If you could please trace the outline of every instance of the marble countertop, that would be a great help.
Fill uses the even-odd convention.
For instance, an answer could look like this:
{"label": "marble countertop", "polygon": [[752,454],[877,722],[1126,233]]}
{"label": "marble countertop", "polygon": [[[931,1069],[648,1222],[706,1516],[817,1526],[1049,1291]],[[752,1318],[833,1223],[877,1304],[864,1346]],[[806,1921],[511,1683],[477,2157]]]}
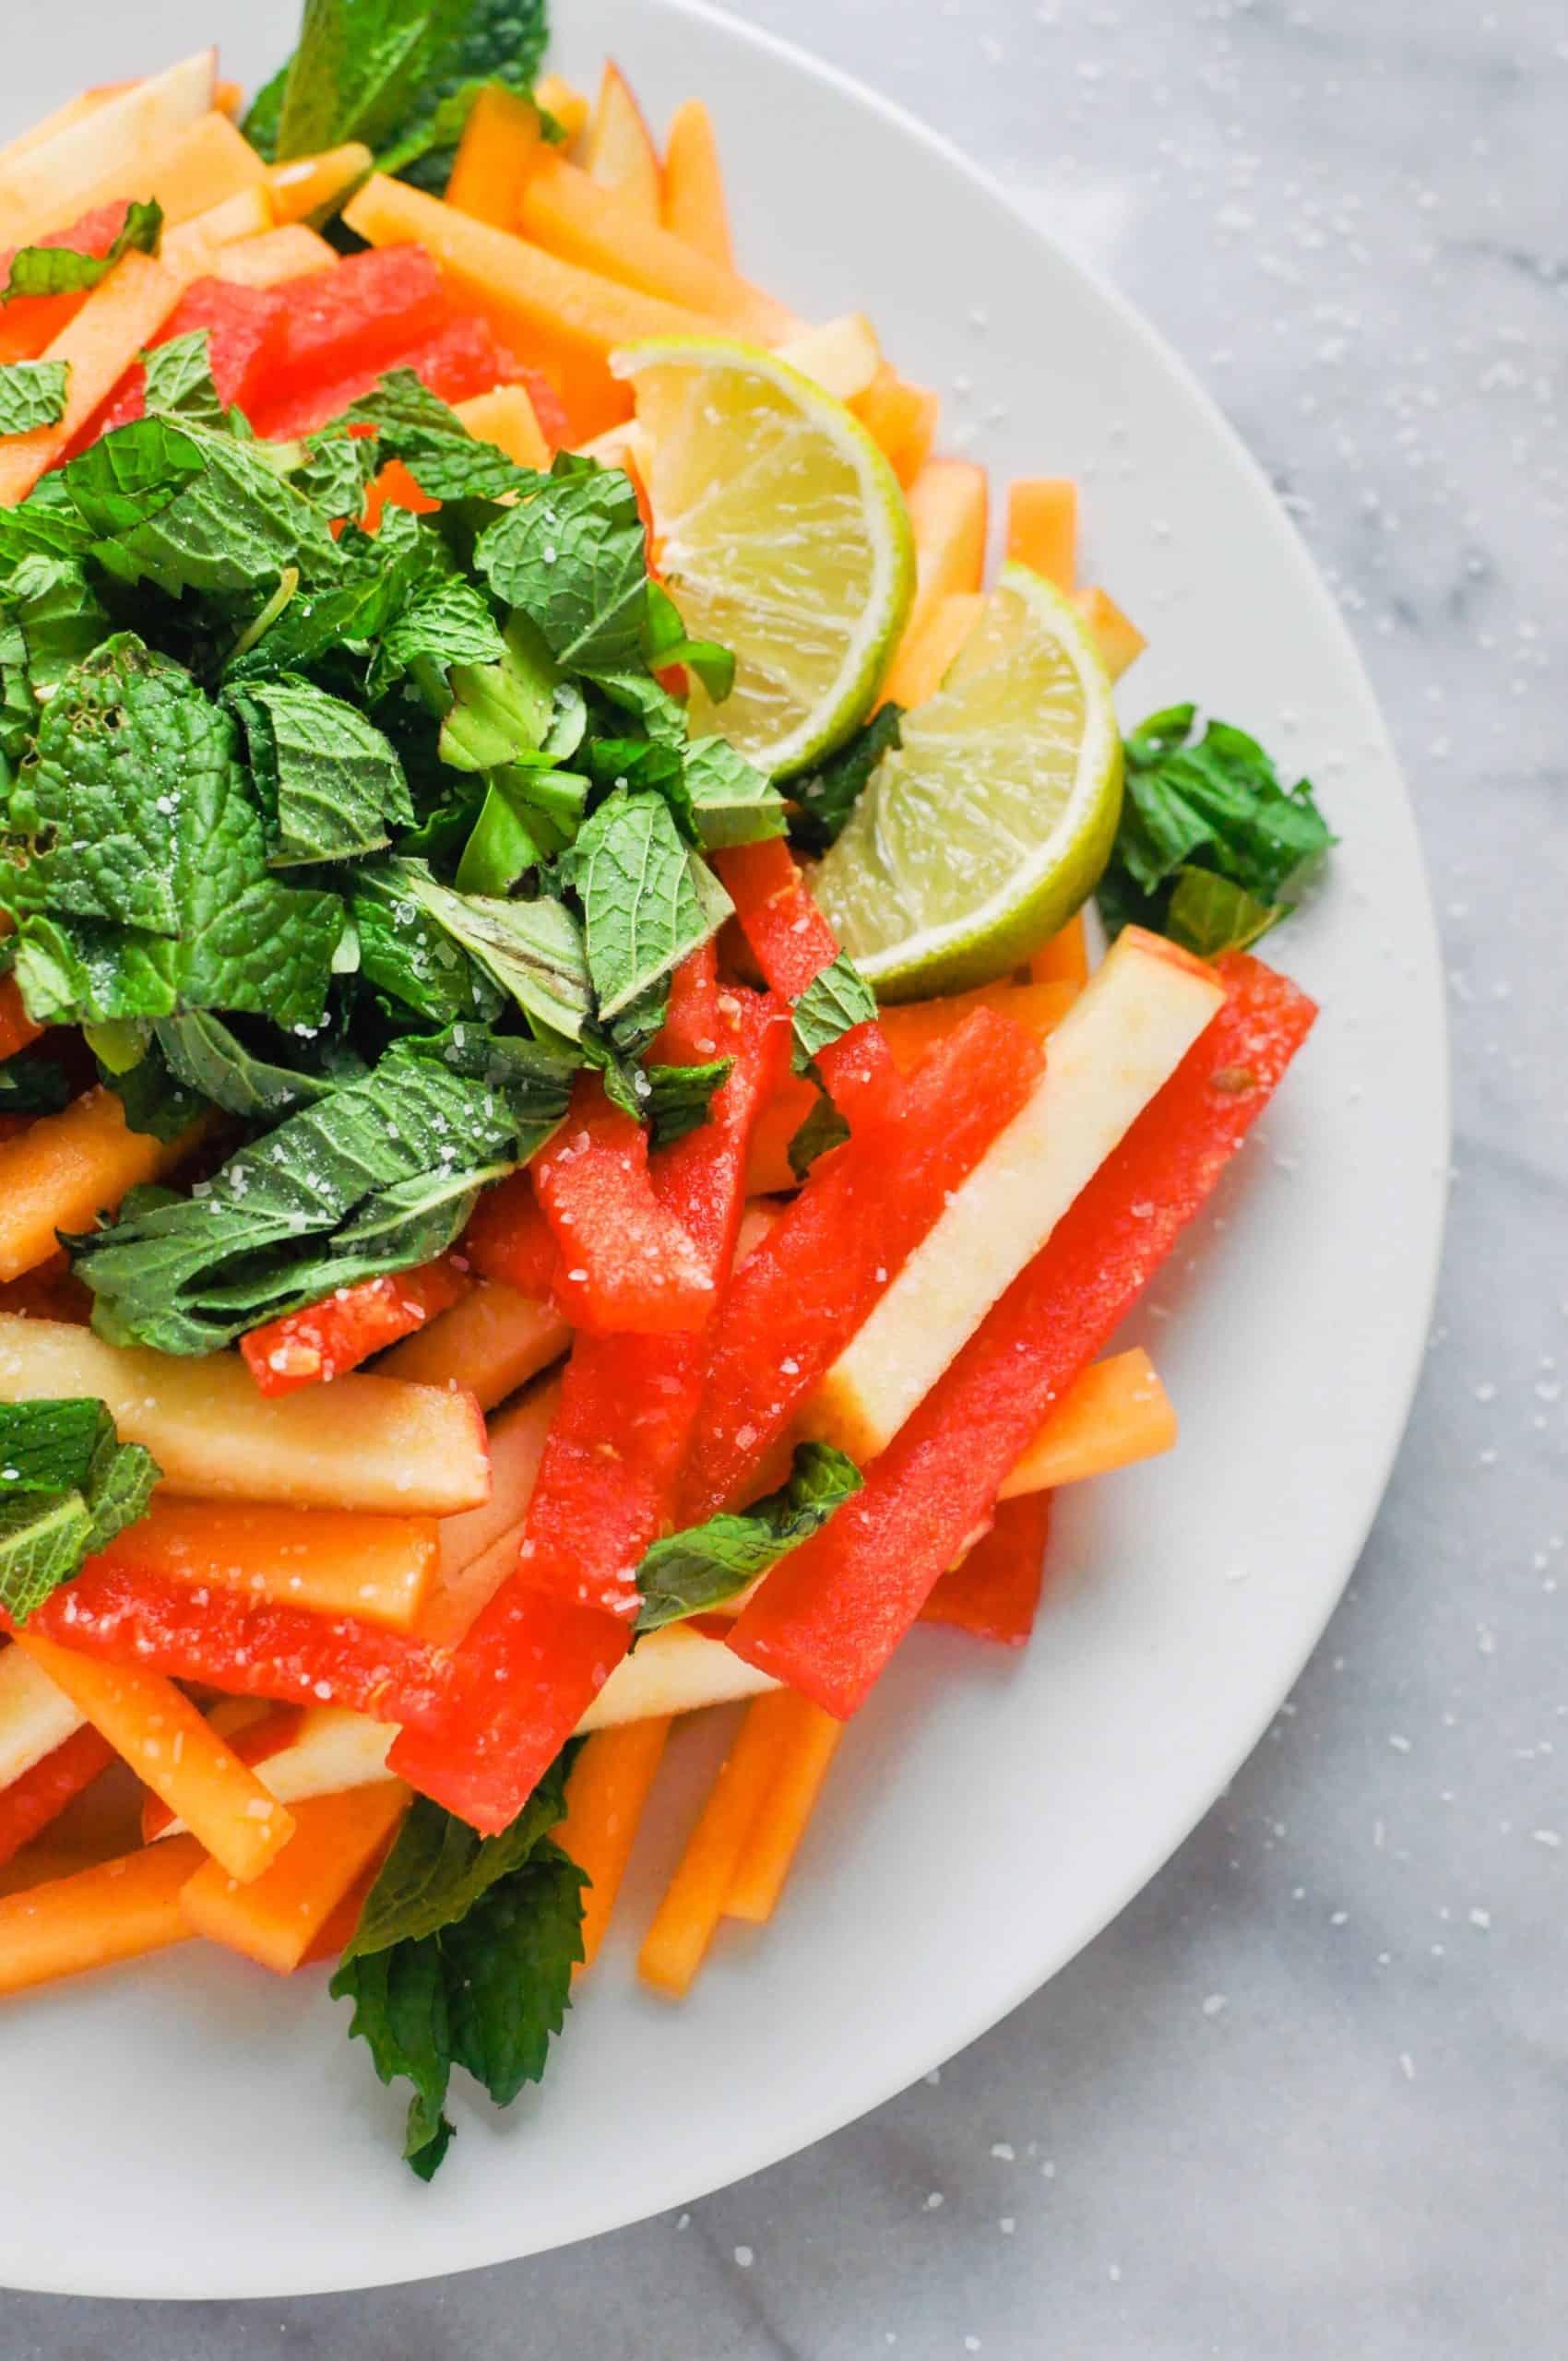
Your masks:
{"label": "marble countertop", "polygon": [[1385,1505],[1345,1604],[1270,1737],[1165,1873],[1054,1983],[950,2066],[830,2142],[683,2213],[526,2264],[380,2295],[286,2304],[122,2307],[7,2295],[1,2342],[11,2361],[246,2361],[311,2353],[340,2361],[902,2361],[980,2353],[992,2361],[1312,2361],[1339,2352],[1375,2361],[1545,2361],[1564,2350],[1568,2157],[1568,1568],[1563,1381],[1568,1366],[1568,1094],[1563,1091],[1565,804],[1562,682],[1568,673],[1568,255],[1562,244],[1568,21],[1550,0],[734,0],[740,11],[814,48],[943,125],[1086,258],[1115,279],[1207,382],[1272,475],[1349,615],[1416,790],[1449,967],[1456,1091],[1455,1173],[1447,1264],[1426,1378]]}

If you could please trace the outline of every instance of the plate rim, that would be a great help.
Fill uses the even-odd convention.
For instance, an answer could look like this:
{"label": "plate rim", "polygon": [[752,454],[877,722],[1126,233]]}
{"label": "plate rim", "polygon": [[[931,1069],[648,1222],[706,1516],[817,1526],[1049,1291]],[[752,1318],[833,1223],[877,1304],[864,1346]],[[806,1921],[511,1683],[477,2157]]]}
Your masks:
{"label": "plate rim", "polygon": [[[1270,1681],[1206,1798],[1141,1848],[1102,1907],[1039,1965],[1007,1979],[1001,1995],[988,1988],[980,2007],[954,2013],[952,2030],[938,2048],[872,2076],[847,2111],[837,2097],[791,2126],[783,2146],[773,2131],[690,2175],[645,2211],[612,2198],[581,2225],[539,2241],[495,2234],[493,2213],[451,2225],[449,2263],[298,2270],[267,2279],[232,2274],[178,2286],[154,2271],[132,2284],[121,2270],[79,2272],[67,2286],[47,2272],[9,2277],[4,2284],[16,2292],[137,2300],[289,2299],[410,2284],[554,2252],[689,2203],[783,2162],[857,2122],[992,2031],[1093,1943],[1179,1852],[1258,1745],[1318,1645],[1352,1578],[1383,1505],[1409,1421],[1424,1362],[1446,1232],[1446,1191],[1441,1177],[1431,1183],[1432,1210],[1419,1299],[1422,1315],[1391,1361],[1379,1471],[1346,1563],[1280,1684]],[[1406,945],[1424,975],[1432,1024],[1434,1144],[1445,1168],[1452,1155],[1452,1088],[1449,1030],[1431,878],[1404,766],[1359,646],[1301,535],[1247,444],[1194,369],[1115,282],[1038,222],[999,178],[911,109],[791,39],[741,18],[711,0],[656,0],[654,12],[696,19],[870,112],[986,198],[1058,265],[1087,287],[1197,408],[1251,484],[1298,587],[1326,626],[1340,664],[1360,684],[1376,729],[1374,752],[1386,766],[1385,790],[1402,801],[1417,843],[1420,939]]]}

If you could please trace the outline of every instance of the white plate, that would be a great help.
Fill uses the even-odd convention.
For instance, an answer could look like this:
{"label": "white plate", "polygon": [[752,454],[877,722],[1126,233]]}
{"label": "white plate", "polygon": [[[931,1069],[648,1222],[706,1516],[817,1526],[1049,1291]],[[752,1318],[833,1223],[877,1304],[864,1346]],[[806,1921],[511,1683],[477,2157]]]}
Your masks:
{"label": "white plate", "polygon": [[[382,2091],[316,1976],[285,1984],[198,1947],[7,2006],[0,2022],[0,2082],[13,2125],[0,2211],[0,2283],[50,2290],[144,2296],[281,2296],[409,2279],[513,2258],[624,2224],[762,2167],[855,2118],[972,2039],[1067,1962],[1165,1861],[1265,1729],[1338,1598],[1383,1491],[1422,1349],[1440,1234],[1446,1157],[1445,1050],[1434,939],[1411,816],[1369,687],[1340,620],[1257,469],[1181,366],[1111,292],[1089,280],[940,141],[847,80],[726,18],[655,0],[562,0],[555,64],[586,80],[612,49],[659,121],[691,89],[708,98],[732,172],[741,250],[750,272],[809,315],[864,305],[910,376],[976,388],[946,419],[985,421],[971,447],[996,471],[1075,474],[1086,483],[1089,564],[1155,642],[1132,680],[1129,713],[1194,695],[1314,774],[1344,841],[1327,890],[1277,941],[1277,957],[1325,1003],[1318,1030],[1212,1216],[1159,1285],[1150,1334],[1184,1422],[1173,1458],[1062,1499],[1048,1608],[1032,1649],[1018,1661],[944,1633],[920,1632],[850,1733],[779,1916],[760,1940],[726,1930],[688,2003],[671,2010],[636,1988],[630,1952],[681,1833],[681,1764],[656,1802],[613,1948],[587,1987],[541,2089],[502,2118],[457,2098],[460,2135],[435,2185],[422,2189],[397,2160],[401,2099]],[[9,25],[0,135],[7,136],[83,80],[135,74],[220,35],[228,70],[258,78],[292,9],[225,0],[72,1]],[[682,1748],[688,1777],[711,1740],[693,1732]]]}

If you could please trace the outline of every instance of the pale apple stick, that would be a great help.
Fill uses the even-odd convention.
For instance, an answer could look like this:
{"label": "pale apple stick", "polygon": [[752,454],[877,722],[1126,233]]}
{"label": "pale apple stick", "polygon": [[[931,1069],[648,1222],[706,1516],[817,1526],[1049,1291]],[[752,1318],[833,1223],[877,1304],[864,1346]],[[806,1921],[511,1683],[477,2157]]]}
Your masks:
{"label": "pale apple stick", "polygon": [[658,224],[661,210],[661,172],[656,146],[629,85],[613,62],[606,62],[596,104],[583,136],[582,165],[593,179],[623,195],[647,223]]}
{"label": "pale apple stick", "polygon": [[279,285],[325,270],[335,269],[340,257],[323,237],[302,223],[293,223],[221,248],[213,258],[212,274],[231,283],[262,287]]}
{"label": "pale apple stick", "polygon": [[570,1328],[553,1309],[501,1282],[481,1279],[450,1310],[387,1351],[376,1361],[376,1375],[430,1385],[467,1387],[487,1413],[564,1354],[570,1342]]}
{"label": "pale apple stick", "polygon": [[57,1748],[82,1726],[88,1717],[27,1651],[11,1643],[0,1651],[0,1789],[7,1787]]}
{"label": "pale apple stick", "polygon": [[603,1730],[588,1738],[574,1763],[566,1786],[566,1816],[552,1833],[555,1842],[587,1874],[590,1881],[583,1895],[582,1941],[584,1953],[577,1973],[591,1965],[605,1936],[646,1802],[663,1753],[671,1726],[670,1716],[659,1716]]}
{"label": "pale apple stick", "polygon": [[[137,179],[183,129],[212,108],[216,52],[202,51],[148,79],[133,83],[49,137],[28,145],[0,161],[0,244],[24,244],[74,222],[94,203],[93,191],[107,179],[126,184]],[[134,193],[125,185],[109,187],[108,196]]]}
{"label": "pale apple stick", "polygon": [[1048,1068],[1031,1096],[962,1184],[820,1385],[802,1420],[805,1431],[838,1444],[861,1465],[884,1449],[1019,1272],[1040,1251],[1064,1212],[1177,1066],[1226,999],[1225,987],[1213,969],[1164,940],[1128,927],[1051,1037]]}
{"label": "pale apple stick", "polygon": [[666,145],[662,201],[663,225],[712,262],[731,272],[736,267],[723,177],[712,121],[704,101],[692,97],[683,101],[672,117]]}
{"label": "pale apple stick", "polygon": [[838,400],[852,404],[873,384],[883,362],[875,333],[864,314],[846,314],[795,335],[778,348],[778,358],[807,376]]}
{"label": "pale apple stick", "polygon": [[442,1516],[476,1506],[489,1497],[489,1471],[483,1419],[469,1394],[356,1373],[293,1395],[267,1398],[258,1394],[242,1359],[232,1353],[189,1358],[110,1346],[85,1328],[50,1320],[0,1313],[0,1402],[91,1396],[106,1403],[123,1439],[141,1442],[158,1461],[170,1490],[200,1498],[276,1501],[291,1506]]}
{"label": "pale apple stick", "polygon": [[101,108],[109,100],[134,87],[127,82],[102,86],[82,91],[0,148],[0,175],[6,174],[17,160],[52,140]]}

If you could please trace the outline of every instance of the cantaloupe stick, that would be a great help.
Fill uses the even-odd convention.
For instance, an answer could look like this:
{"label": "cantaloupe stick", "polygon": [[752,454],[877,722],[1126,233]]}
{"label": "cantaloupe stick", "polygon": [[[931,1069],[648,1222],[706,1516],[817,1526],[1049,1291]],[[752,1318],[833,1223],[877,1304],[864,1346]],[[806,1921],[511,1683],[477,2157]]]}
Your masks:
{"label": "cantaloupe stick", "polygon": [[171,1490],[200,1498],[271,1501],[299,1507],[445,1516],[488,1498],[489,1476],[482,1417],[469,1394],[356,1373],[305,1394],[268,1400],[257,1393],[241,1358],[232,1353],[189,1359],[110,1346],[84,1328],[55,1321],[0,1313],[0,1401],[92,1396],[106,1402],[123,1439],[142,1442],[159,1462]]}
{"label": "cantaloupe stick", "polygon": [[260,1874],[287,1842],[293,1827],[291,1818],[173,1682],[138,1667],[116,1665],[84,1656],[25,1631],[14,1642],[31,1655],[142,1780],[175,1813],[231,1875],[244,1881]]}
{"label": "cantaloupe stick", "polygon": [[1006,556],[1029,567],[1064,592],[1071,593],[1075,585],[1078,519],[1078,497],[1076,482],[1066,479],[1019,479],[1009,486],[1006,524]]}
{"label": "cantaloupe stick", "polygon": [[587,126],[591,110],[588,97],[555,73],[548,73],[534,84],[534,95],[540,107],[552,117],[565,134],[568,144],[577,139]]}
{"label": "cantaloupe stick", "polygon": [[1000,982],[944,999],[892,1005],[878,1012],[885,1037],[901,1071],[908,1072],[933,1045],[956,1029],[975,1008],[987,1007],[1015,1018],[1040,1039],[1046,1039],[1065,1016],[1076,995],[1076,987]]}
{"label": "cantaloupe stick", "polygon": [[487,1412],[565,1353],[570,1341],[570,1328],[553,1309],[501,1282],[481,1280],[451,1310],[388,1351],[376,1364],[377,1374],[426,1384],[466,1384]]}
{"label": "cantaloupe stick", "polygon": [[642,1980],[673,1999],[684,1996],[698,1970],[724,1909],[731,1886],[749,1836],[773,1783],[790,1725],[787,1691],[760,1697],[748,1710],[641,1947],[637,1965]]}
{"label": "cantaloupe stick", "polygon": [[137,252],[127,252],[45,350],[46,361],[65,362],[68,370],[65,409],[59,422],[0,440],[0,507],[22,501],[76,436],[144,347],[150,343],[181,298],[182,276]]}
{"label": "cantaloupe stick", "polygon": [[630,413],[631,395],[608,374],[608,355],[619,346],[646,337],[713,333],[712,321],[562,261],[516,236],[471,219],[437,199],[383,175],[374,175],[353,198],[343,215],[350,227],[376,246],[410,241],[424,244],[460,297],[486,316],[500,336],[555,376],[579,436],[594,433]]}
{"label": "cantaloupe stick", "polygon": [[929,462],[940,414],[940,398],[934,392],[904,380],[885,362],[852,406],[858,417],[883,450],[901,483],[908,489]]}
{"label": "cantaloupe stick", "polygon": [[526,99],[497,82],[483,87],[471,109],[460,140],[445,195],[447,203],[473,218],[507,231],[516,228],[525,184],[540,159],[544,146],[539,113]]}
{"label": "cantaloupe stick", "polygon": [[1081,989],[1089,974],[1087,932],[1081,910],[1033,955],[1028,965],[1031,978],[1036,983],[1069,982]]}
{"label": "cantaloupe stick", "polygon": [[775,344],[796,332],[798,324],[772,299],[655,222],[647,222],[632,201],[617,188],[603,185],[551,149],[541,154],[525,181],[514,221],[525,236],[561,259],[714,321],[726,332],[754,342]]}
{"label": "cantaloupe stick", "polygon": [[455,406],[468,431],[476,438],[494,444],[517,464],[547,470],[552,458],[527,388],[519,384],[500,386]]}
{"label": "cantaloupe stick", "polygon": [[88,1717],[28,1652],[12,1644],[0,1651],[0,1790],[32,1768],[82,1726]]}
{"label": "cantaloupe stick", "polygon": [[281,226],[303,222],[324,207],[339,202],[372,172],[374,161],[371,148],[358,142],[347,142],[335,148],[273,165],[267,170],[266,184],[275,221]]}
{"label": "cantaloupe stick", "polygon": [[583,136],[581,163],[595,180],[621,193],[646,222],[658,224],[661,211],[661,174],[657,148],[642,113],[621,70],[611,60],[604,68],[598,98]]}
{"label": "cantaloupe stick", "polygon": [[244,106],[245,95],[244,87],[236,81],[220,79],[214,86],[213,105],[232,120],[237,121]]}
{"label": "cantaloupe stick", "polygon": [[[263,1706],[264,1725],[244,1729],[236,1738],[235,1748],[271,1796],[289,1806],[390,1780],[386,1757],[397,1732],[395,1726],[375,1721],[350,1709],[333,1706],[295,1709]],[[184,1824],[152,1800],[143,1809],[143,1834],[148,1842],[184,1833]],[[230,1701],[222,1700],[208,1718],[216,1726]]]}
{"label": "cantaloupe stick", "polygon": [[202,1865],[181,1890],[180,1905],[192,1930],[285,1975],[296,1968],[341,1899],[385,1846],[406,1809],[410,1792],[398,1782],[388,1782],[315,1798],[298,1807],[293,1838],[265,1874],[246,1884],[235,1880],[215,1858]]}
{"label": "cantaloupe stick", "polygon": [[300,222],[268,231],[262,235],[221,247],[214,258],[212,274],[229,282],[262,288],[278,285],[337,267],[339,257],[330,244],[315,231]]}
{"label": "cantaloupe stick", "polygon": [[1105,1474],[1170,1450],[1178,1438],[1175,1411],[1149,1356],[1141,1348],[1133,1348],[1090,1366],[1078,1377],[1059,1402],[1001,1489],[999,1498],[1006,1499]]}
{"label": "cantaloupe stick", "polygon": [[959,591],[944,597],[928,610],[918,631],[906,630],[880,693],[879,703],[894,702],[907,709],[923,704],[935,694],[947,671],[976,626],[987,602],[982,591]]}
{"label": "cantaloupe stick", "polygon": [[725,1916],[762,1924],[771,1916],[800,1845],[845,1725],[802,1696],[787,1689],[750,1708],[754,1715],[767,1710],[775,1715],[782,1730],[769,1784],[743,1845],[724,1898]]}
{"label": "cantaloupe stick", "polygon": [[1075,592],[1073,599],[1090,628],[1112,681],[1119,680],[1147,645],[1147,640],[1102,587],[1091,587]]}
{"label": "cantaloupe stick", "polygon": [[207,49],[157,75],[129,86],[50,137],[13,154],[0,166],[0,245],[26,244],[77,219],[98,200],[92,192],[106,179],[123,184],[108,187],[106,196],[134,194],[129,184],[183,129],[200,118],[212,105],[215,52]]}
{"label": "cantaloupe stick", "polygon": [[671,1723],[667,1715],[605,1729],[588,1739],[574,1763],[567,1785],[565,1818],[553,1833],[555,1841],[591,1880],[583,1896],[582,1939],[584,1954],[578,1972],[593,1964],[608,1927],[646,1801],[664,1750]]}
{"label": "cantaloupe stick", "polygon": [[906,627],[907,640],[921,631],[937,603],[954,594],[977,592],[981,587],[987,536],[988,499],[985,472],[974,463],[956,459],[930,459],[909,486],[907,499],[917,554],[917,588]]}
{"label": "cantaloupe stick", "polygon": [[209,1584],[327,1615],[350,1615],[403,1631],[411,1629],[434,1581],[438,1555],[437,1519],[190,1500],[159,1490],[147,1514],[112,1544],[107,1554],[116,1564],[148,1569],[193,1584]]}
{"label": "cantaloupe stick", "polygon": [[735,265],[723,177],[711,117],[703,100],[690,97],[680,105],[671,120],[666,144],[661,207],[663,226],[718,266],[732,270]]}
{"label": "cantaloupe stick", "polygon": [[169,1144],[128,1129],[120,1097],[104,1086],[90,1089],[59,1114],[37,1119],[26,1133],[0,1145],[0,1281],[8,1281],[46,1260],[57,1251],[56,1230],[81,1232],[92,1229],[100,1214],[113,1213],[129,1188],[172,1171],[199,1141],[204,1126],[198,1123]]}
{"label": "cantaloupe stick", "polygon": [[778,358],[809,376],[837,399],[851,404],[873,381],[883,362],[875,333],[863,313],[842,314],[791,337],[778,349]]}
{"label": "cantaloupe stick", "polygon": [[205,1857],[194,1837],[185,1836],[0,1899],[0,1993],[16,1992],[93,1968],[143,1956],[190,1938],[192,1930],[180,1907],[180,1893]]}

